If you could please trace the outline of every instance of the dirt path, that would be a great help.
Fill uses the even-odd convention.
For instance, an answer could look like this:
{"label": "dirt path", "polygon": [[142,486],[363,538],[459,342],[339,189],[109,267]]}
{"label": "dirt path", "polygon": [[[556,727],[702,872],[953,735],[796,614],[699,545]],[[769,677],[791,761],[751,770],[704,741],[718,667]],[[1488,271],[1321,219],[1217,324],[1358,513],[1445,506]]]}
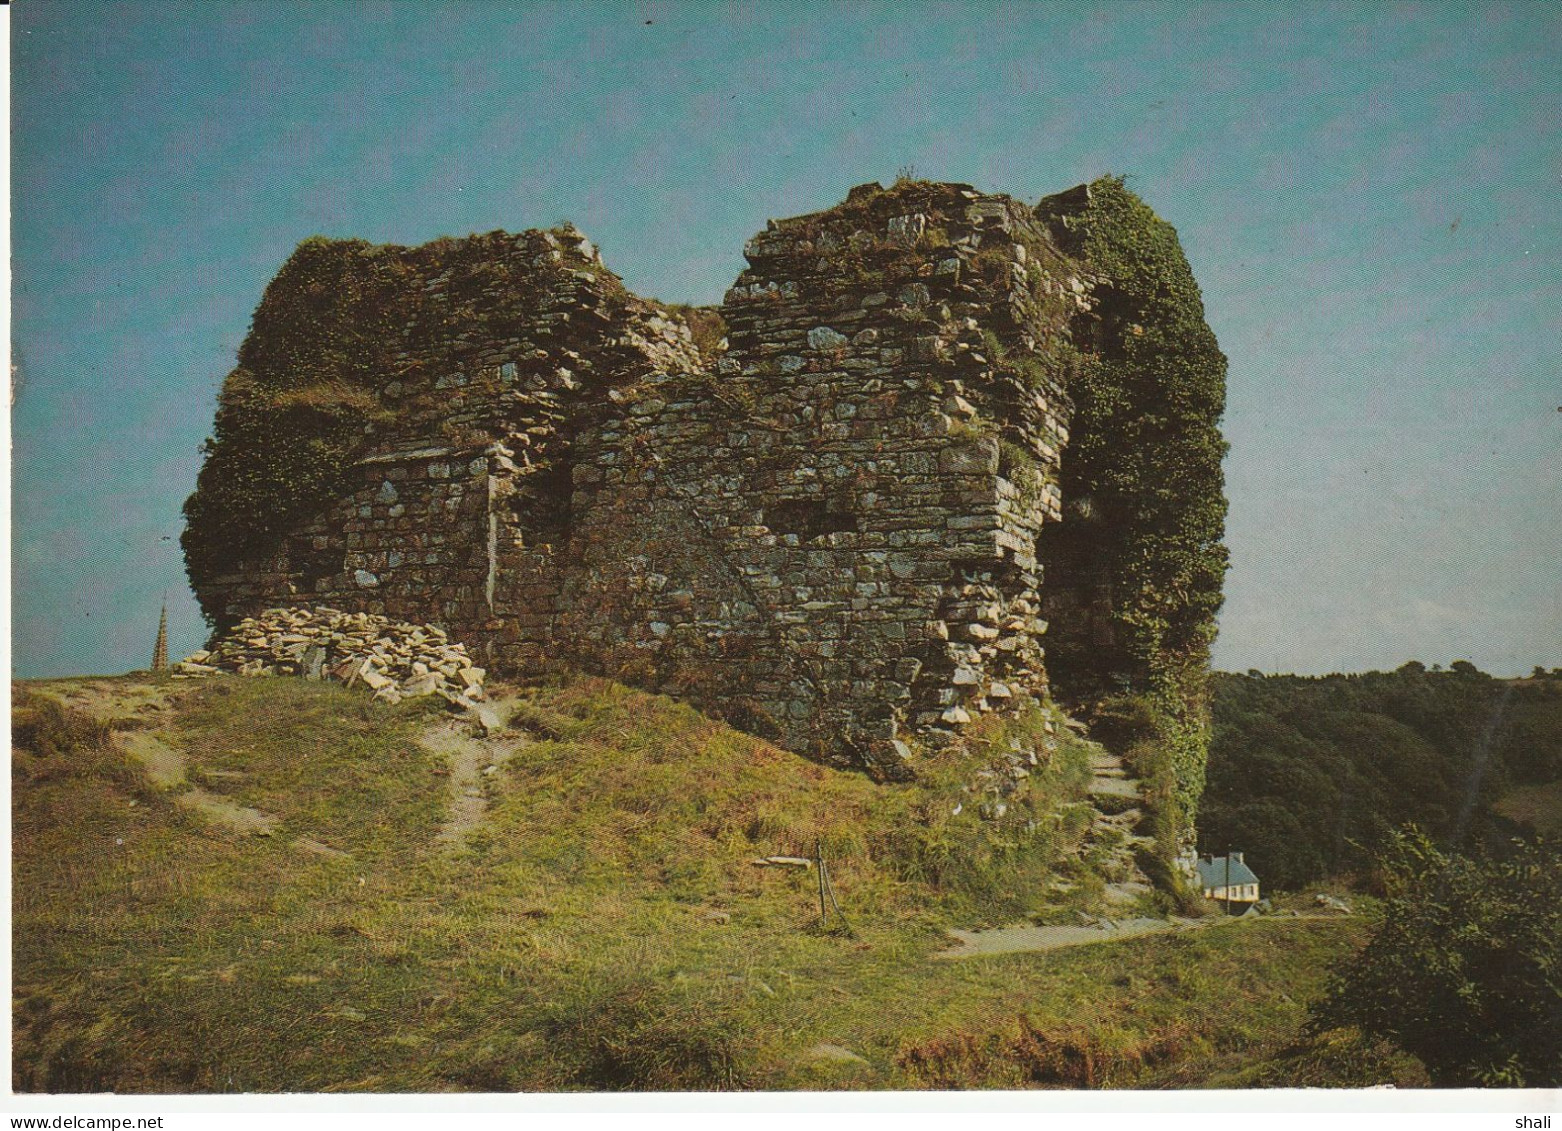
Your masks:
{"label": "dirt path", "polygon": [[419,740],[426,749],[449,762],[448,807],[447,816],[435,839],[442,843],[457,843],[463,840],[467,832],[480,823],[487,807],[487,802],[481,787],[481,772],[491,763],[488,743],[469,734],[469,726],[457,721],[451,721],[429,729]]}
{"label": "dirt path", "polygon": [[156,716],[170,707],[170,689],[150,682],[143,683],[120,680],[70,680],[66,681],[45,681],[24,685],[55,698],[69,708],[86,714],[105,725],[125,718]]}
{"label": "dirt path", "polygon": [[141,766],[151,784],[159,790],[174,790],[187,785],[185,756],[147,732],[131,732],[114,732],[115,741],[130,758]]}
{"label": "dirt path", "polygon": [[476,737],[471,720],[452,719],[430,728],[420,737],[423,748],[448,761],[449,777],[447,818],[435,838],[440,844],[459,845],[470,831],[481,823],[487,811],[488,800],[483,788],[483,779],[486,774],[495,772],[528,741],[524,736],[507,734],[501,738]]}
{"label": "dirt path", "polygon": [[[169,794],[173,803],[194,812],[214,826],[238,835],[272,836],[280,826],[280,817],[236,802],[189,781],[187,755],[141,725],[154,728],[171,707],[171,689],[153,683],[116,680],[71,680],[39,683],[36,689],[105,724],[137,719],[136,729],[114,729],[114,740],[154,787]],[[441,844],[458,845],[483,819],[488,806],[482,780],[529,741],[524,735],[503,733],[502,723],[493,729],[497,737],[478,737],[471,719],[448,719],[428,729],[420,739],[424,747],[446,761],[450,768],[448,817],[436,837]],[[341,858],[349,854],[305,835],[293,841],[293,848],[314,855]],[[502,703],[489,703],[501,720],[505,712]]]}
{"label": "dirt path", "polygon": [[1348,915],[1336,913],[1292,913],[1257,916],[1238,916],[1212,915],[1197,919],[1174,917],[1166,919],[1140,917],[1087,926],[1047,926],[1019,925],[980,931],[949,929],[947,933],[959,940],[959,944],[932,956],[941,959],[958,959],[1014,953],[1041,952],[1094,943],[1110,942],[1153,934],[1200,930],[1224,924],[1240,924],[1263,921],[1299,922],[1321,920],[1336,921]]}
{"label": "dirt path", "polygon": [[[242,804],[189,782],[187,756],[148,730],[113,729],[113,740],[132,762],[141,767],[152,787],[170,794],[174,804],[194,812],[214,826],[238,835],[272,836],[278,828],[280,817]],[[66,706],[108,725],[134,718],[155,725],[171,706],[169,689],[156,684],[115,680],[54,682],[38,685],[38,690],[55,697]],[[346,855],[309,838],[301,838],[293,845],[301,850],[333,855]]]}
{"label": "dirt path", "polygon": [[1138,917],[1108,922],[1112,925],[1050,926],[1019,925],[980,931],[951,929],[947,932],[959,940],[959,945],[935,954],[935,958],[954,959],[1022,952],[1042,952],[1093,943],[1108,942],[1158,933],[1201,929],[1222,921],[1216,917],[1201,919],[1163,919]]}
{"label": "dirt path", "polygon": [[153,735],[141,731],[115,732],[115,739],[128,756],[142,767],[153,786],[164,791],[173,791],[172,800],[177,805],[195,811],[212,823],[237,834],[271,836],[280,822],[276,816],[251,807],[243,806],[199,786],[189,784],[186,774],[187,763],[185,755]]}

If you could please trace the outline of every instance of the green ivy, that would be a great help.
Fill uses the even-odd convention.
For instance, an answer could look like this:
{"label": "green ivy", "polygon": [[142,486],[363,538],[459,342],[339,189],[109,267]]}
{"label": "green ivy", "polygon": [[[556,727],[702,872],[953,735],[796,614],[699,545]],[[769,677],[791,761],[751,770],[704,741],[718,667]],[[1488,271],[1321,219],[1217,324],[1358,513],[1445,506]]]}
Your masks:
{"label": "green ivy", "polygon": [[[204,446],[205,460],[194,492],[185,503],[186,528],[182,537],[188,575],[204,606],[212,579],[275,552],[284,534],[351,490],[351,471],[372,432],[404,416],[440,410],[418,361],[433,358],[453,371],[467,363],[465,342],[502,338],[516,333],[535,309],[546,277],[590,266],[577,257],[539,269],[533,236],[494,232],[457,239],[445,237],[416,248],[312,237],[303,241],[269,284],[220,396],[213,435]],[[615,276],[594,268],[609,306],[629,301]],[[425,390],[389,405],[383,391],[395,380]],[[426,299],[428,282],[444,281],[438,303]],[[560,228],[554,237],[579,238]]]}
{"label": "green ivy", "polygon": [[303,241],[267,288],[220,396],[213,437],[207,441],[197,487],[183,507],[187,525],[182,537],[188,574],[198,594],[204,582],[273,547],[284,531],[338,495],[371,423],[382,415],[377,391],[388,379],[396,333],[396,296],[412,272],[396,249],[316,237]]}
{"label": "green ivy", "polygon": [[1174,230],[1114,176],[1091,184],[1088,202],[1072,210],[1042,211],[1068,250],[1102,281],[1096,288],[1097,307],[1075,324],[1075,344],[1080,351],[1068,389],[1075,403],[1062,475],[1063,498],[1073,504],[1067,521],[1049,530],[1042,548],[1050,585],[1110,593],[1111,643],[1065,635],[1049,648],[1049,671],[1065,696],[1085,702],[1121,691],[1149,695],[1169,724],[1166,732],[1176,779],[1173,795],[1179,824],[1190,827],[1202,786],[1208,730],[1207,671],[1228,556],[1222,541],[1227,507],[1221,462],[1227,448],[1218,426],[1225,402],[1226,360],[1205,318],[1201,295]]}

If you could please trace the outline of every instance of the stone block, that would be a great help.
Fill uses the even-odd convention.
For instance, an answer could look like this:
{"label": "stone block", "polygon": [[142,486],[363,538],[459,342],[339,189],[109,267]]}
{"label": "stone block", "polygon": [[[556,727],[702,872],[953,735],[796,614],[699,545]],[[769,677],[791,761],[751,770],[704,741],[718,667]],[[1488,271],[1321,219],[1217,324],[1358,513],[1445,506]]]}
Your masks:
{"label": "stone block", "polygon": [[849,338],[828,326],[820,326],[808,331],[807,338],[809,347],[818,351],[826,351],[838,349],[849,345]]}

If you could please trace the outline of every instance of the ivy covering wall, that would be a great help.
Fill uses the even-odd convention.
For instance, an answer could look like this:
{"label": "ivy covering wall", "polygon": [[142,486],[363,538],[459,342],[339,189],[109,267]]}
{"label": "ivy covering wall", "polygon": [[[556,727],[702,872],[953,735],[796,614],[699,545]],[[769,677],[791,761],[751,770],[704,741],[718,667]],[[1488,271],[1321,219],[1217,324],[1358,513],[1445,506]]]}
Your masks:
{"label": "ivy covering wall", "polygon": [[1076,405],[1063,462],[1064,522],[1048,528],[1042,547],[1048,588],[1070,591],[1080,611],[1079,622],[1049,638],[1048,671],[1063,697],[1084,704],[1126,695],[1139,699],[1155,722],[1173,828],[1187,834],[1202,790],[1208,735],[1208,662],[1228,559],[1223,539],[1226,510],[1221,462],[1227,447],[1218,425],[1225,403],[1226,359],[1205,319],[1201,295],[1174,229],[1126,187],[1121,177],[1105,177],[1079,190],[1043,201],[1039,209],[1063,246],[1099,278],[1095,309],[1075,326],[1078,360],[1068,389]]}
{"label": "ivy covering wall", "polygon": [[302,242],[267,287],[232,371],[225,380],[196,490],[183,505],[187,525],[182,538],[188,574],[198,595],[210,590],[202,583],[275,551],[285,533],[342,495],[370,436],[410,419],[437,421],[454,403],[449,393],[435,391],[430,374],[462,372],[486,342],[510,339],[533,318],[547,283],[570,271],[587,274],[620,305],[627,300],[617,279],[578,251],[579,232],[562,227],[549,233],[514,235],[500,231],[456,239],[445,237],[415,248],[313,237]]}
{"label": "ivy covering wall", "polygon": [[370,424],[381,412],[379,394],[401,336],[401,325],[392,323],[413,272],[397,249],[317,237],[303,241],[266,289],[233,369],[220,392],[213,436],[206,442],[196,490],[183,505],[187,525],[182,537],[188,574],[198,593],[202,582],[273,546],[284,531],[337,495]]}

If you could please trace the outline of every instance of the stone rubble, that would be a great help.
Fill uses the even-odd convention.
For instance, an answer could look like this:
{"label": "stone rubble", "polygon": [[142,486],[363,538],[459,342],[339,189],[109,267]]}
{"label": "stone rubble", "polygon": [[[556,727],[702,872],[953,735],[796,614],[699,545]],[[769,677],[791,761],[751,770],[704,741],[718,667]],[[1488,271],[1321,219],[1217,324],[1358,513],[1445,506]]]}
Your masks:
{"label": "stone rubble", "polygon": [[462,642],[450,642],[446,631],[436,626],[397,622],[383,616],[320,608],[273,608],[241,621],[208,650],[197,651],[174,667],[175,676],[196,677],[228,672],[246,676],[293,675],[315,680],[330,679],[352,686],[362,682],[378,700],[394,704],[406,698],[437,694],[456,706],[475,708],[484,698],[485,670],[474,663]]}

